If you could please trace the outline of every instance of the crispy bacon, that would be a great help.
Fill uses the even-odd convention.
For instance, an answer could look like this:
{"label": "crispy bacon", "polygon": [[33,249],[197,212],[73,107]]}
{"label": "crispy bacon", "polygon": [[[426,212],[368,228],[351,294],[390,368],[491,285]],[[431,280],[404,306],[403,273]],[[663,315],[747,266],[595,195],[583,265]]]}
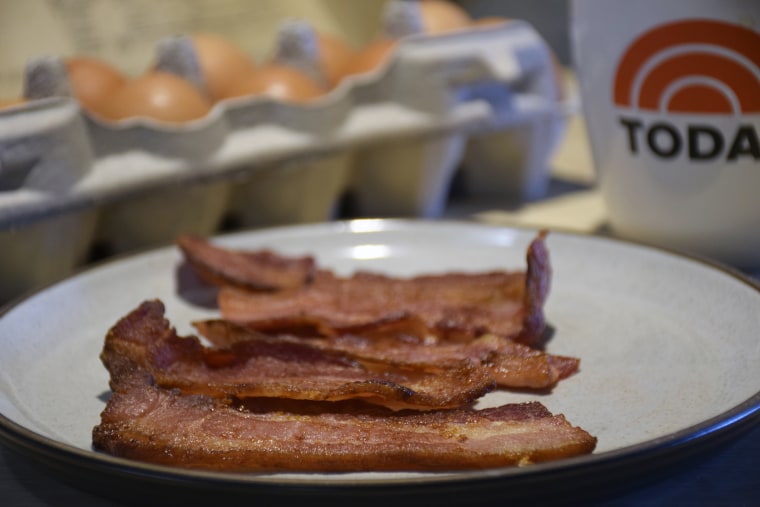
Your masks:
{"label": "crispy bacon", "polygon": [[[282,329],[273,328],[271,321],[266,327],[266,332],[274,334],[284,341],[300,341],[325,350],[336,351],[349,354],[353,357],[395,365],[417,368],[427,368],[431,365],[457,364],[469,359],[485,366],[498,386],[508,388],[522,388],[545,389],[553,387],[558,381],[576,372],[580,361],[575,358],[551,355],[494,335],[484,335],[470,342],[457,342],[441,341],[417,317],[402,317],[357,328],[355,332],[338,333],[335,329],[327,329],[327,337],[298,337],[288,333],[291,329],[302,330],[298,327],[282,321]],[[229,347],[259,336],[255,325],[251,325],[252,331],[227,321],[216,319],[193,323],[200,333],[216,347]]]}
{"label": "crispy bacon", "polygon": [[574,427],[561,415],[552,415],[538,402],[484,409],[382,414],[258,412],[230,405],[222,400],[204,395],[184,395],[155,385],[147,372],[134,371],[112,378],[113,394],[101,416],[101,423],[93,429],[93,443],[96,448],[114,455],[154,463],[192,468],[244,472],[318,471],[327,472],[412,470],[458,470],[523,465],[591,453],[597,440],[580,428]]}
{"label": "crispy bacon", "polygon": [[149,372],[159,386],[179,389],[186,394],[204,394],[220,397],[274,397],[326,401],[357,399],[395,409],[434,409],[458,407],[470,404],[491,389],[494,384],[486,368],[467,358],[441,365],[396,365],[376,359],[353,356],[343,351],[322,349],[306,342],[278,340],[261,334],[250,333],[247,340],[241,340],[223,349],[210,349],[203,346],[197,337],[179,337],[164,316],[164,305],[158,301],[147,301],[117,323],[106,336],[102,359],[107,368],[113,373],[141,369]]}
{"label": "crispy bacon", "polygon": [[549,253],[545,241],[547,232],[543,230],[529,246],[526,256],[527,263],[524,292],[522,299],[522,330],[513,338],[517,342],[531,346],[541,346],[543,341],[543,332],[546,326],[543,308],[550,290],[552,272]]}
{"label": "crispy bacon", "polygon": [[[450,273],[403,278],[398,278],[375,273],[359,272],[349,277],[339,277],[327,270],[315,270],[310,282],[273,292],[250,291],[251,284],[242,276],[243,268],[236,272],[240,277],[211,280],[221,285],[218,302],[224,317],[235,322],[246,323],[259,321],[268,322],[298,317],[318,330],[322,326],[339,330],[349,327],[370,323],[401,314],[412,314],[420,317],[428,327],[435,328],[454,339],[469,340],[489,332],[535,347],[542,345],[544,326],[543,306],[549,290],[551,271],[548,252],[544,243],[545,233],[540,233],[527,250],[527,272]],[[195,268],[198,264],[197,260],[206,249],[213,249],[214,255],[199,272],[208,278],[208,272],[222,272],[226,263],[237,265],[245,259],[240,252],[227,252],[199,241],[191,243],[181,242],[186,257]]]}
{"label": "crispy bacon", "polygon": [[286,257],[265,249],[253,252],[241,252],[220,248],[197,236],[185,235],[177,238],[177,244],[182,251],[187,261],[200,276],[209,283],[216,285],[229,285],[251,290],[276,290],[298,287],[310,282],[316,268],[313,257]]}
{"label": "crispy bacon", "polygon": [[452,337],[470,339],[489,330],[507,336],[518,335],[522,329],[522,297],[523,275],[496,273],[469,275],[452,273],[438,276],[424,276],[407,279],[398,279],[374,273],[357,273],[348,278],[341,278],[321,271],[311,284],[295,289],[266,294],[240,290],[226,286],[221,288],[218,300],[221,312],[226,319],[243,323],[261,320],[268,321],[297,316],[323,322],[328,327],[340,330],[379,321],[392,316],[411,314],[419,316],[427,325],[449,333]]}

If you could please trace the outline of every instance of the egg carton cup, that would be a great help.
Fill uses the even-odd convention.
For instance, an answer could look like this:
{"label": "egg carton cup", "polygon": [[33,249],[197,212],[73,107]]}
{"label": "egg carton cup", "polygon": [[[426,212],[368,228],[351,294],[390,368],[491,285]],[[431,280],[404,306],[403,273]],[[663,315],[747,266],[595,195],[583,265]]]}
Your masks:
{"label": "egg carton cup", "polygon": [[[516,22],[435,36],[415,35],[403,38],[392,56],[372,72],[346,78],[325,96],[305,104],[286,104],[263,97],[244,97],[218,102],[206,117],[180,125],[166,124],[139,117],[110,123],[82,111],[72,97],[61,58],[43,57],[28,63],[24,96],[38,100],[0,111],[0,274],[4,288],[11,274],[27,268],[29,256],[10,254],[7,244],[28,252],[62,229],[61,220],[82,224],[71,228],[70,241],[40,251],[43,258],[80,259],[83,244],[108,241],[118,250],[169,243],[181,232],[212,233],[226,214],[244,211],[243,223],[251,226],[332,219],[338,200],[348,192],[354,195],[361,214],[436,217],[443,211],[450,181],[473,136],[486,136],[492,131],[521,140],[530,130],[537,139],[545,125],[529,118],[559,116],[554,71],[548,46],[528,23]],[[187,56],[187,37],[162,40],[157,53],[158,67],[198,81],[197,63]],[[535,155],[514,159],[518,165],[507,170],[523,175],[522,181],[538,181],[546,177],[540,143],[514,142],[515,150],[536,151]],[[58,277],[58,273],[34,281],[36,286]],[[493,170],[494,181],[506,186],[499,170]],[[94,214],[100,226],[92,227]]]}
{"label": "egg carton cup", "polygon": [[[468,194],[492,200],[496,198],[511,202],[530,201],[543,197],[546,193],[550,179],[550,161],[560,142],[566,125],[567,109],[544,109],[538,105],[534,108],[526,107],[530,114],[510,115],[495,115],[488,127],[470,133],[463,156],[462,169],[464,185]],[[530,166],[530,171],[522,170]]]}
{"label": "egg carton cup", "polygon": [[41,286],[68,275],[85,261],[91,242],[97,215],[93,209],[88,211],[68,213],[53,217],[48,220],[17,228],[10,228],[0,232],[0,256],[2,264],[0,268],[0,303],[9,300],[31,288]]}
{"label": "egg carton cup", "polygon": [[176,188],[170,187],[160,192],[138,197],[132,200],[120,201],[104,204],[100,209],[95,236],[96,244],[111,253],[118,253],[170,243],[180,234],[209,235],[218,230],[228,208],[230,185],[225,182],[214,182],[207,184],[194,184]]}
{"label": "egg carton cup", "polygon": [[462,157],[467,136],[458,132],[449,132],[441,134],[430,134],[373,146],[357,152],[355,166],[350,187],[355,202],[356,214],[360,216],[404,216],[437,217],[444,213],[450,183]]}
{"label": "egg carton cup", "polygon": [[323,221],[337,216],[338,198],[346,187],[353,161],[353,153],[340,151],[333,154],[316,156],[308,160],[299,160],[294,163],[277,163],[264,167],[247,175],[239,182],[232,182],[228,214],[230,219],[236,226],[246,228]]}

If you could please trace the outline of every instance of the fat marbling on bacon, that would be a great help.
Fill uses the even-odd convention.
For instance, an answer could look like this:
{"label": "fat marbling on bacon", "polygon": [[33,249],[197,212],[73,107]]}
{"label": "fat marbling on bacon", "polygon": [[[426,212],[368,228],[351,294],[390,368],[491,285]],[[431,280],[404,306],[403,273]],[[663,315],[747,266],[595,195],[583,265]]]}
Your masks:
{"label": "fat marbling on bacon", "polygon": [[223,319],[217,319],[195,322],[195,327],[203,337],[218,347],[232,347],[253,339],[260,339],[261,332],[276,336],[278,340],[305,343],[314,347],[348,354],[358,359],[381,362],[399,367],[420,368],[429,368],[433,365],[457,364],[468,359],[485,367],[497,386],[507,388],[549,389],[578,370],[580,361],[576,358],[549,354],[492,334],[486,334],[468,342],[441,341],[434,332],[416,317],[407,316],[372,323],[352,329],[334,330],[321,325],[325,335],[317,336],[305,330],[297,318],[293,321],[281,320],[276,327],[271,321],[260,328],[256,327],[261,322],[252,322],[245,327]]}
{"label": "fat marbling on bacon", "polygon": [[185,235],[177,238],[177,244],[184,254],[189,264],[209,283],[220,285],[229,285],[251,290],[274,290],[298,287],[310,281],[316,269],[315,261],[311,256],[297,257],[285,257],[268,250],[260,250],[252,252],[240,252],[222,249],[197,236]]}
{"label": "fat marbling on bacon", "polygon": [[[177,241],[188,263],[205,279],[221,286],[217,302],[225,319],[241,323],[268,322],[299,317],[305,322],[311,321],[318,332],[321,326],[340,331],[345,328],[374,322],[400,315],[412,314],[422,319],[427,326],[447,335],[451,339],[470,340],[486,333],[493,333],[533,347],[542,346],[544,326],[543,306],[549,292],[551,271],[548,251],[544,242],[546,234],[542,231],[531,243],[527,250],[527,271],[496,271],[481,273],[450,273],[401,278],[376,273],[360,272],[348,277],[340,277],[328,270],[300,271],[302,283],[274,287],[257,278],[264,273],[272,277],[283,271],[290,272],[291,265],[305,265],[304,258],[283,258],[271,263],[272,252],[267,251],[268,261],[261,264],[256,253],[227,250],[195,237],[181,237]],[[270,290],[254,290],[269,285]],[[271,269],[272,264],[287,268]],[[232,271],[228,266],[237,266]]]}
{"label": "fat marbling on bacon", "polygon": [[111,377],[113,393],[101,417],[101,423],[93,429],[93,446],[114,455],[147,462],[191,468],[243,472],[284,472],[426,471],[478,469],[532,464],[593,452],[597,440],[583,430],[573,426],[561,415],[553,415],[539,402],[507,405],[480,410],[464,409],[400,413],[328,411],[314,412],[259,411],[242,409],[222,399],[204,395],[182,395],[178,391],[157,386],[148,372],[122,370]]}
{"label": "fat marbling on bacon", "polygon": [[485,367],[466,358],[444,364],[397,365],[375,359],[362,358],[343,351],[322,349],[304,341],[288,341],[257,333],[227,347],[213,349],[203,346],[196,336],[180,337],[164,316],[165,308],[159,300],[145,302],[120,320],[107,334],[101,358],[110,372],[143,370],[151,374],[156,384],[166,388],[176,388],[185,394],[204,394],[220,397],[274,397],[305,400],[334,401],[357,399],[396,410],[403,409],[425,410],[458,407],[470,404],[493,388],[494,381]]}

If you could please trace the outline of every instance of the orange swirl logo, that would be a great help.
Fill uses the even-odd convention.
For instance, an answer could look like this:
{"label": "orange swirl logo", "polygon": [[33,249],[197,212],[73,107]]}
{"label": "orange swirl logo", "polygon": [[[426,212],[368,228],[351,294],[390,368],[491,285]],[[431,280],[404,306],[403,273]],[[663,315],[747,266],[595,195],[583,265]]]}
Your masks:
{"label": "orange swirl logo", "polygon": [[614,102],[621,106],[637,107],[643,110],[696,113],[760,113],[760,35],[750,29],[730,23],[708,20],[686,20],[659,26],[642,35],[629,46],[619,63],[614,82]]}
{"label": "orange swirl logo", "polygon": [[[619,61],[614,78],[612,94],[614,103],[629,114],[620,118],[620,124],[627,130],[630,152],[638,154],[641,146],[647,146],[652,154],[661,159],[677,158],[684,151],[690,160],[711,160],[722,157],[730,162],[746,156],[760,161],[760,143],[755,125],[747,122],[741,123],[731,132],[708,121],[735,116],[760,113],[760,34],[746,27],[722,21],[699,19],[689,19],[664,24],[647,31],[630,44]],[[675,113],[699,119],[699,123],[677,124],[662,120],[647,125],[641,115],[629,116],[634,111],[641,113]]]}

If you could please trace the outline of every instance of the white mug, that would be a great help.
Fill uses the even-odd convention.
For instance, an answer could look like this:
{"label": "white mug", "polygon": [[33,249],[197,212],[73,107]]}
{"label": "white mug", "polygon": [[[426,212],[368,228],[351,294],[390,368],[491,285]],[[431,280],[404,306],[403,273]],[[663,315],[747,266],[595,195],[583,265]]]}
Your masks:
{"label": "white mug", "polygon": [[571,15],[572,44],[584,112],[600,189],[606,202],[612,231],[622,236],[716,258],[739,267],[754,268],[760,267],[760,0],[573,0]]}

